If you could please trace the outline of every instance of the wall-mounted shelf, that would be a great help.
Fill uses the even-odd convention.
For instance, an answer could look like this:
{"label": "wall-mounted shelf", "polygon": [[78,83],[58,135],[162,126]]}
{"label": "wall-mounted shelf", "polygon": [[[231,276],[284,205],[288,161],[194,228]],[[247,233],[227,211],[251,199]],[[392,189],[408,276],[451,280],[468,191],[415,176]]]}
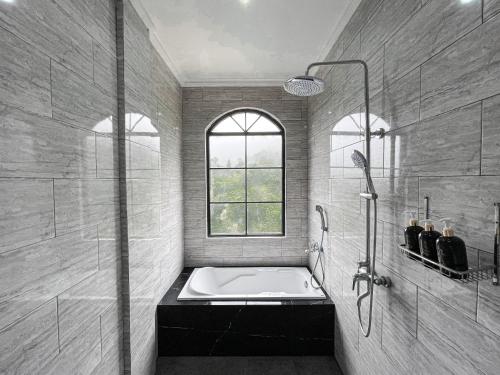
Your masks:
{"label": "wall-mounted shelf", "polygon": [[493,264],[484,265],[480,267],[472,267],[465,271],[457,271],[450,268],[446,267],[419,254],[411,251],[404,244],[398,246],[402,253],[408,257],[408,258],[421,263],[430,269],[447,277],[466,283],[482,280],[488,280],[490,279],[495,280],[496,272],[496,266]]}

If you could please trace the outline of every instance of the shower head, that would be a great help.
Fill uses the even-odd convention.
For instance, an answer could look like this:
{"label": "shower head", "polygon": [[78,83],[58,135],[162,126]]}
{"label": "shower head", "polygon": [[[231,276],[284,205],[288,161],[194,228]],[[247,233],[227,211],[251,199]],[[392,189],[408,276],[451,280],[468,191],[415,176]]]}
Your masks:
{"label": "shower head", "polygon": [[326,223],[324,211],[321,205],[316,205],[316,211],[319,212],[321,219],[321,228],[324,232],[328,231],[328,226]]}
{"label": "shower head", "polygon": [[371,178],[370,171],[368,165],[368,163],[365,157],[360,151],[356,150],[354,150],[351,156],[351,158],[353,162],[356,167],[362,169],[366,178],[368,190],[372,197],[376,197],[376,194],[372,179]]}
{"label": "shower head", "polygon": [[325,82],[321,79],[313,76],[305,75],[303,76],[297,76],[289,79],[285,82],[283,86],[286,91],[291,94],[297,96],[313,96],[318,94],[324,91],[325,86]]}
{"label": "shower head", "polygon": [[368,168],[368,164],[366,159],[364,155],[359,151],[358,150],[354,150],[351,156],[351,158],[355,166],[362,169],[366,172]]}

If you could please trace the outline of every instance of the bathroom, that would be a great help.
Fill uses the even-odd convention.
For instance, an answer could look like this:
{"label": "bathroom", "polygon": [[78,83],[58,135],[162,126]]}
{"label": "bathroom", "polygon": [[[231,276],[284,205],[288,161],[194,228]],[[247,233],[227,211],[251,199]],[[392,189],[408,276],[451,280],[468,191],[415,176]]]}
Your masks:
{"label": "bathroom", "polygon": [[177,375],[246,374],[336,375],[381,374],[498,374],[500,370],[500,288],[498,281],[500,223],[500,0],[0,0],[0,374]]}

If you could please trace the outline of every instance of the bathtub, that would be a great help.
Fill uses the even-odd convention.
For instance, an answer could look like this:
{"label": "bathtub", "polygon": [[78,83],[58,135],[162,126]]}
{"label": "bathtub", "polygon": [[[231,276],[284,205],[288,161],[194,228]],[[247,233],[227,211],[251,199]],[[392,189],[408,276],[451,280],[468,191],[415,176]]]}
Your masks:
{"label": "bathtub", "polygon": [[325,295],[321,289],[315,289],[310,285],[311,272],[305,267],[205,267],[194,269],[179,295],[177,300],[276,300],[299,299],[326,299]]}

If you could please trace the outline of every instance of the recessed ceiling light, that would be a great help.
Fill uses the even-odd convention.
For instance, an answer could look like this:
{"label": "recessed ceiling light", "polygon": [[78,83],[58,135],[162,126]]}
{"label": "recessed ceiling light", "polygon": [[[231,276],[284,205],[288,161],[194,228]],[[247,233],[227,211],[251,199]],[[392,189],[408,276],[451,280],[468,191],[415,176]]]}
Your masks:
{"label": "recessed ceiling light", "polygon": [[248,6],[251,0],[239,0],[242,5],[244,6]]}
{"label": "recessed ceiling light", "polygon": [[11,3],[11,4],[15,3],[15,0],[0,0],[1,1],[7,3]]}

